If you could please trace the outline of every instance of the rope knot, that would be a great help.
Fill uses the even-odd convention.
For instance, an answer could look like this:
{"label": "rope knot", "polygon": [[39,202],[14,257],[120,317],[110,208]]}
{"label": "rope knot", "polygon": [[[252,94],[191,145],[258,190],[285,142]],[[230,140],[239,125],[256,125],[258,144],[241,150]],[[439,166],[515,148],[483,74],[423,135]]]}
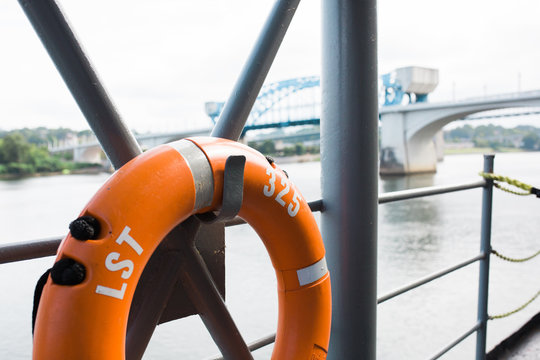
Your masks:
{"label": "rope knot", "polygon": [[70,258],[63,258],[54,264],[52,268],[50,273],[52,281],[56,284],[61,285],[76,285],[81,283],[84,279],[86,275],[86,271],[85,266],[81,264]]}
{"label": "rope knot", "polygon": [[101,227],[99,221],[95,218],[91,216],[82,216],[73,221],[69,225],[69,229],[72,235],[75,239],[83,241],[97,238],[99,234]]}

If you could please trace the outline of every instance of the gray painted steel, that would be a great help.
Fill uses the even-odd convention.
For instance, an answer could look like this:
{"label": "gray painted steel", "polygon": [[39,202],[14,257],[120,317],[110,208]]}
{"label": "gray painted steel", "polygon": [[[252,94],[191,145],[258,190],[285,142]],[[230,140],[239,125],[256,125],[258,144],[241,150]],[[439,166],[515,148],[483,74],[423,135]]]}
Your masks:
{"label": "gray painted steel", "polygon": [[377,303],[379,304],[413,289],[439,278],[459,269],[460,269],[486,257],[486,254],[480,254],[470,259],[450,267],[427,276],[395,290],[388,293],[378,298]]}
{"label": "gray painted steel", "polygon": [[[18,0],[84,115],[114,167],[119,168],[133,158],[140,154],[141,150],[129,129],[125,126],[75,37],[63,15],[54,0]],[[167,300],[176,279],[170,276],[179,273],[184,277],[189,277],[188,271],[197,277],[199,289],[189,289],[202,293],[211,301],[218,302],[217,298],[223,302],[218,292],[208,290],[216,287],[204,263],[198,255],[197,261],[189,257],[198,254],[195,250],[187,249],[178,255],[181,259],[181,264],[189,264],[180,268],[176,265],[169,273],[161,274],[164,278],[170,277],[170,281],[153,288],[153,292],[143,295],[159,298],[159,303],[153,304],[162,310],[167,304]],[[136,314],[130,314],[137,318],[144,319],[138,328],[131,331],[130,340],[127,345],[128,359],[141,359],[148,340],[146,328],[155,328],[154,312],[141,306]],[[222,249],[224,245],[224,237],[214,239],[215,249]],[[164,261],[166,252],[153,254]],[[148,280],[142,277],[138,285],[144,286]],[[220,261],[224,272],[224,260],[215,258]],[[137,343],[136,347],[130,346]]]}
{"label": "gray painted steel", "polygon": [[[249,350],[253,352],[254,351],[275,342],[276,334],[277,333],[273,333],[250,343],[248,345]],[[221,356],[215,356],[208,359],[211,360],[223,360],[225,359]]]}
{"label": "gray painted steel", "polygon": [[167,145],[178,151],[185,160],[192,173],[196,191],[195,210],[201,209],[211,205],[212,203],[214,192],[214,181],[211,166],[208,159],[203,151],[194,143],[188,140],[180,140]]}
{"label": "gray painted steel", "polygon": [[0,246],[0,264],[19,261],[26,260],[55,255],[58,247],[63,237],[53,237],[51,238],[41,239],[39,240],[11,243]]}
{"label": "gray painted steel", "polygon": [[106,91],[97,76],[61,11],[54,0],[18,0],[21,6],[47,51],[71,93],[110,160],[113,166],[117,169],[142,152],[132,133],[122,121]]}
{"label": "gray painted steel", "polygon": [[323,63],[321,87],[322,93],[321,138],[322,194],[324,209],[321,218],[322,231],[327,251],[327,259],[332,281],[332,332],[328,356],[328,360],[355,359],[376,359],[377,243],[378,148],[377,38],[376,9],[376,0],[322,0]]}
{"label": "gray painted steel", "polygon": [[436,354],[431,357],[430,356],[430,360],[438,359],[439,358],[454,347],[465,339],[480,328],[482,324],[478,323],[477,324],[453,341],[448,345],[441,350]]}
{"label": "gray painted steel", "polygon": [[[491,242],[492,209],[493,189],[493,180],[486,180],[486,185],[483,190],[482,203],[481,236],[481,245],[480,250],[482,254],[485,254],[485,258],[480,262],[479,275],[478,306],[477,318],[480,326],[477,332],[476,351],[476,360],[482,360],[486,358],[486,342],[487,332],[488,310],[489,268],[490,264]],[[493,173],[494,163],[494,155],[484,155],[484,173]]]}
{"label": "gray painted steel", "polygon": [[250,112],[262,86],[296,10],[300,0],[277,0],[242,71],[217,123],[212,131],[211,136],[239,140]]}
{"label": "gray painted steel", "polygon": [[[12,243],[0,245],[0,264],[38,258],[55,255],[63,236],[58,236],[56,237]],[[246,224],[245,220],[237,216],[234,219],[224,222],[225,226],[232,226]],[[316,200],[308,203],[308,204],[313,212],[321,211],[322,207],[322,200]]]}
{"label": "gray painted steel", "polygon": [[[126,359],[129,360],[141,358],[157,324],[163,323],[199,313],[191,300],[180,279],[176,276],[184,263],[182,249],[180,245],[183,239],[188,239],[189,235],[194,235],[190,228],[180,224],[177,229],[174,236],[167,236],[159,245],[145,267],[141,276],[146,281],[139,281],[131,305],[128,321],[126,343]],[[195,243],[198,251],[205,261],[208,269],[222,297],[225,297],[225,275],[223,269],[225,255],[223,252],[215,253],[215,238],[224,238],[224,229],[221,223],[201,227],[195,237]]]}
{"label": "gray painted steel", "polygon": [[484,180],[479,180],[474,182],[450,185],[444,185],[412,189],[398,191],[381,194],[378,200],[379,204],[383,204],[393,202],[410,199],[454,192],[484,187],[486,183]]}
{"label": "gray painted steel", "polygon": [[193,236],[182,237],[183,232],[180,227],[191,229],[196,233],[201,223],[193,215],[172,231],[170,235],[174,238],[183,240],[178,243],[182,253],[180,277],[188,295],[213,339],[226,360],[252,360],[253,358],[247,346],[233,320],[206,266],[193,241]]}

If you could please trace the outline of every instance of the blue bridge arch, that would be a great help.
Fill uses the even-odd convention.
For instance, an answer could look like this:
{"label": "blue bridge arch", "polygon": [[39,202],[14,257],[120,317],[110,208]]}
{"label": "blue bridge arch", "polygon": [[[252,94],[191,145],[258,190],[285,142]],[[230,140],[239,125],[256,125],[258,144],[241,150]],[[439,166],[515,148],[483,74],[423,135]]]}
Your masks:
{"label": "blue bridge arch", "polygon": [[[265,85],[257,98],[244,129],[243,134],[251,130],[286,127],[304,125],[316,125],[320,124],[320,78],[317,76],[304,77],[289,79]],[[223,108],[224,102],[210,102],[205,104],[207,114],[212,120],[215,123]]]}

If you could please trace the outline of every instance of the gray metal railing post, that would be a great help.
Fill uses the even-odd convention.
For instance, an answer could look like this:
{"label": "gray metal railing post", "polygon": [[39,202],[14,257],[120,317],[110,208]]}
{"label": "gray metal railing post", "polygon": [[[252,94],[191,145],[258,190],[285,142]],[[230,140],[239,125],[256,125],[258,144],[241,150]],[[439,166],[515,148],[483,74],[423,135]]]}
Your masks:
{"label": "gray metal railing post", "polygon": [[322,53],[322,82],[321,141],[322,195],[324,207],[321,218],[322,231],[327,251],[327,257],[332,283],[332,331],[328,356],[328,360],[355,359],[376,359],[377,249],[378,156],[377,34],[376,13],[376,0],[322,0],[322,30],[323,36]]}
{"label": "gray metal railing post", "polygon": [[[493,180],[486,180],[486,184],[483,190],[482,203],[481,236],[481,253],[485,257],[480,261],[479,270],[478,310],[478,321],[480,326],[477,332],[476,351],[476,360],[484,360],[486,356],[486,342],[488,314],[487,310],[488,306],[489,275],[489,271],[491,244],[492,203],[493,187]],[[494,161],[494,155],[484,155],[484,172],[489,173],[493,173]]]}

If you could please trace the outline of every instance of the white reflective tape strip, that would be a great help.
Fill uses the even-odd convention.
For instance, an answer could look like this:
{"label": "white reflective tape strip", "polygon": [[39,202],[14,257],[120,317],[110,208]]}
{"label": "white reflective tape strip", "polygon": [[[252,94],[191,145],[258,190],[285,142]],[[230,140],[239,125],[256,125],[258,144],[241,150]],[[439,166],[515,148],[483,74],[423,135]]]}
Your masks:
{"label": "white reflective tape strip", "polygon": [[297,274],[300,286],[303,286],[314,282],[322,278],[328,271],[327,265],[325,256],[322,259],[311,265],[307,267],[297,270]]}
{"label": "white reflective tape strip", "polygon": [[193,175],[196,191],[195,210],[197,210],[211,205],[213,198],[214,185],[212,169],[208,160],[204,152],[194,143],[188,140],[180,140],[167,144],[179,152],[186,161]]}

